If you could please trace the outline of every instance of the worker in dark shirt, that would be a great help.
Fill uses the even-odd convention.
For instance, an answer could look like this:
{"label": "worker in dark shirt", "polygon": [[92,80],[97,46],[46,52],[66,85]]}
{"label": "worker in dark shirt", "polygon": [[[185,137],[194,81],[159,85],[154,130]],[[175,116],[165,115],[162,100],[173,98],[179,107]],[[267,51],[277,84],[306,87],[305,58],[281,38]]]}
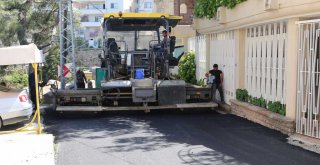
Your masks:
{"label": "worker in dark shirt", "polygon": [[161,48],[165,49],[166,48],[169,46],[170,42],[169,32],[166,31],[168,30],[164,30],[162,31],[163,39],[160,43],[161,47]]}
{"label": "worker in dark shirt", "polygon": [[[34,110],[38,109],[37,108],[36,99],[36,89],[35,74],[34,69],[30,64],[29,68],[28,81],[30,98],[33,104]],[[38,80],[38,87],[44,87],[46,85],[47,81],[45,81],[39,82],[39,78]],[[40,73],[40,70],[38,70],[38,73]]]}
{"label": "worker in dark shirt", "polygon": [[216,95],[216,90],[218,89],[220,95],[221,101],[223,104],[224,102],[223,85],[224,76],[222,71],[218,69],[218,65],[216,64],[214,64],[213,67],[213,69],[208,72],[213,76],[214,76],[214,82],[215,80],[214,85],[213,83],[211,90],[212,88],[212,98],[215,102],[216,99],[215,97]]}
{"label": "worker in dark shirt", "polygon": [[79,68],[77,72],[76,73],[77,83],[76,81],[77,88],[81,89],[82,87],[82,89],[85,88],[85,83],[87,83],[87,80],[85,75],[83,71]]}

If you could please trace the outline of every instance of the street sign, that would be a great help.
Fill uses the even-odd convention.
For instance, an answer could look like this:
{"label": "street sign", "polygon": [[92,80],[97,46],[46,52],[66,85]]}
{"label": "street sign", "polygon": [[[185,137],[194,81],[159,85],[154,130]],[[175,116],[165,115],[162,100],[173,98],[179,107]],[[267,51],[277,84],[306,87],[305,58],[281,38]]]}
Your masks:
{"label": "street sign", "polygon": [[[72,63],[65,63],[67,64],[63,65],[63,77],[71,77]],[[60,78],[60,65],[58,65],[58,75]]]}

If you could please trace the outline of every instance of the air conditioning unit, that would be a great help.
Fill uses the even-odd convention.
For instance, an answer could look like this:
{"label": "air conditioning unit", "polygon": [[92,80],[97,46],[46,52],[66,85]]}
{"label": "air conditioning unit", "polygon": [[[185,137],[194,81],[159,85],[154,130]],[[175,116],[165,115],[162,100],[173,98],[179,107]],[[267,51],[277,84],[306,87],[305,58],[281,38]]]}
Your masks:
{"label": "air conditioning unit", "polygon": [[265,2],[265,10],[267,11],[271,10],[275,10],[279,8],[278,0],[264,0]]}
{"label": "air conditioning unit", "polygon": [[216,18],[215,16],[216,20],[217,21],[221,24],[227,23],[226,22],[226,8],[224,7],[220,7],[217,9]]}

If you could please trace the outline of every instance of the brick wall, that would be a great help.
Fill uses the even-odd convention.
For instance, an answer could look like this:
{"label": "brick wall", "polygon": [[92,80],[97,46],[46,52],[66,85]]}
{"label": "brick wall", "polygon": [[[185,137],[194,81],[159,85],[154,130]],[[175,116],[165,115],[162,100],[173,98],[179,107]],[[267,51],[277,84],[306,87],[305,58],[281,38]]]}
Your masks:
{"label": "brick wall", "polygon": [[[183,16],[183,20],[182,20],[178,23],[181,25],[191,25],[192,23],[192,18],[194,11],[195,4],[195,0],[174,0],[174,14],[177,15]],[[185,14],[181,13],[180,9],[180,5],[182,4],[186,4],[187,8],[187,13]]]}

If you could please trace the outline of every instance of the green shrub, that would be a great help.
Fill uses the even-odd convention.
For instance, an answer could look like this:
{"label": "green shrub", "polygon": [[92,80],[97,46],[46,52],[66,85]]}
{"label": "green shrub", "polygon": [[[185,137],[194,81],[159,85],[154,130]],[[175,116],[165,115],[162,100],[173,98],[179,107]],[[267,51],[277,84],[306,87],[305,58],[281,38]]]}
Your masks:
{"label": "green shrub", "polygon": [[88,67],[82,66],[78,68],[81,69],[83,71],[90,71],[90,69]]}
{"label": "green shrub", "polygon": [[269,101],[268,105],[268,109],[273,112],[276,113],[280,114],[284,116],[286,115],[286,105],[284,104],[280,104],[282,103],[278,101],[274,102]]}
{"label": "green shrub", "polygon": [[3,77],[3,81],[8,85],[14,88],[18,88],[21,89],[28,86],[28,75],[24,73],[24,71],[20,69],[16,69],[10,72],[6,75]]}
{"label": "green shrub", "polygon": [[238,101],[247,102],[253,105],[258,106],[264,108],[266,108],[271,111],[275,113],[281,114],[281,115],[285,116],[286,114],[286,105],[284,104],[280,104],[282,103],[278,101],[274,102],[269,101],[267,104],[266,98],[265,100],[262,96],[259,98],[250,96],[248,93],[249,92],[245,89],[237,89],[236,92],[236,98]]}
{"label": "green shrub", "polygon": [[201,79],[197,81],[196,85],[204,87],[205,85],[205,80],[203,79]]}
{"label": "green shrub", "polygon": [[266,108],[266,100],[264,98],[260,97],[261,98],[253,97],[251,100],[251,104],[264,108]]}
{"label": "green shrub", "polygon": [[183,80],[184,80],[188,83],[196,84],[197,83],[196,76],[196,71],[195,56],[194,52],[190,51],[192,52],[186,52],[185,55],[182,56],[179,62],[178,76]]}
{"label": "green shrub", "polygon": [[248,92],[246,89],[237,89],[236,92],[236,99],[243,102],[248,102],[249,97]]}

